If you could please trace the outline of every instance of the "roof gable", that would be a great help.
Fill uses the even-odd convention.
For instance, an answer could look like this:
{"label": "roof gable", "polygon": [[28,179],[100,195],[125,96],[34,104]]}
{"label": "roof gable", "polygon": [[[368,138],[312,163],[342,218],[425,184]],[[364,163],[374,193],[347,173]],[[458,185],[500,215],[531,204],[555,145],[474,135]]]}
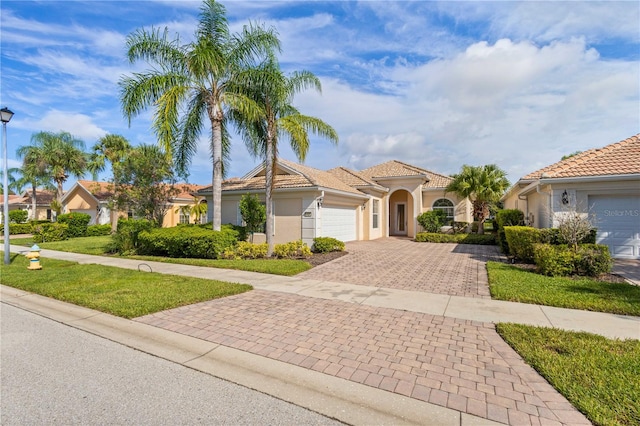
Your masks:
{"label": "roof gable", "polygon": [[113,195],[113,187],[111,183],[105,182],[82,180],[77,181],[78,186],[82,188],[94,197],[99,201],[108,201]]}
{"label": "roof gable", "polygon": [[544,178],[566,178],[633,174],[640,174],[640,133],[622,141],[611,144],[601,148],[592,149],[560,161],[524,176],[521,180],[532,180]]}
{"label": "roof gable", "polygon": [[427,182],[423,184],[423,188],[445,188],[453,179],[447,176],[401,162],[397,160],[392,160],[363,170],[362,169],[361,174],[372,179],[380,179],[396,177],[427,177]]}

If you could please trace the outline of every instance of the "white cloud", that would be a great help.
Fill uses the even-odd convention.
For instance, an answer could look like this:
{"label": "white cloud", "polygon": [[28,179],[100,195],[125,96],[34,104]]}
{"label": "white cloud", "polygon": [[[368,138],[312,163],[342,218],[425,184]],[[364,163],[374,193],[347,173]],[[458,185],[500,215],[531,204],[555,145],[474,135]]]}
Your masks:
{"label": "white cloud", "polygon": [[83,114],[66,112],[58,110],[50,110],[37,120],[29,119],[24,119],[15,124],[24,129],[32,129],[34,133],[40,131],[47,131],[56,132],[65,131],[70,133],[74,136],[84,140],[87,146],[92,145],[96,140],[108,133],[93,122],[93,118]]}

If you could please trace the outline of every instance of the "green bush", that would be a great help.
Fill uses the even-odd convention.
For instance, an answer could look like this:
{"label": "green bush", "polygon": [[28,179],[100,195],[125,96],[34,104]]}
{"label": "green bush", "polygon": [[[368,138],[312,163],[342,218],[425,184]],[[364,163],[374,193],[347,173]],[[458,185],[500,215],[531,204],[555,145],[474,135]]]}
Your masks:
{"label": "green bush", "polygon": [[311,250],[307,245],[300,240],[296,241],[275,245],[274,251],[274,255],[279,258],[307,258],[312,255]]}
{"label": "green bush", "polygon": [[34,225],[32,229],[33,239],[34,243],[50,242],[57,241],[62,241],[67,239],[68,225],[65,223],[52,223],[49,222],[35,225]]}
{"label": "green bush", "polygon": [[555,245],[539,243],[533,244],[533,253],[534,259],[538,272],[544,275],[551,276],[565,276],[573,274],[575,269],[576,257],[576,253],[568,248],[566,245]]}
{"label": "green bush", "polygon": [[505,226],[504,228],[506,240],[508,245],[510,254],[525,262],[531,263],[534,261],[533,244],[541,242],[540,230],[535,228],[524,226]]}
{"label": "green bush", "polygon": [[111,233],[111,225],[109,224],[104,224],[102,225],[89,225],[87,228],[86,236],[103,236],[110,235]]}
{"label": "green bush", "polygon": [[[568,244],[568,242],[563,238],[561,234],[560,229],[556,228],[544,228],[540,230],[540,242],[544,243],[557,245],[560,244]],[[597,229],[593,228],[578,244],[596,244],[596,239]]]}
{"label": "green bush", "polygon": [[612,261],[607,245],[585,244],[578,246],[577,250],[565,244],[558,245],[544,244],[537,243],[533,245],[534,249],[534,259],[539,273],[551,276],[562,276],[575,275],[596,277],[600,275],[611,271]]}
{"label": "green bush", "polygon": [[225,250],[221,257],[228,259],[251,259],[266,258],[268,249],[268,243],[256,244],[244,241],[240,241],[235,247],[231,247]]}
{"label": "green bush", "polygon": [[476,234],[453,234],[431,233],[424,232],[416,234],[415,241],[418,242],[445,243],[474,244],[479,245],[496,245],[496,237],[491,234],[480,235]]}
{"label": "green bush", "polygon": [[313,239],[313,251],[317,253],[325,253],[337,251],[344,251],[345,246],[344,242],[331,237],[317,237]]}
{"label": "green bush", "polygon": [[460,221],[456,221],[452,222],[452,230],[454,234],[467,232],[466,231],[468,227],[469,223],[468,222]]}
{"label": "green bush", "polygon": [[446,212],[440,209],[436,209],[434,210],[428,211],[421,214],[417,217],[417,221],[423,228],[427,232],[432,233],[436,233],[440,231],[441,227],[445,224],[447,217]]}
{"label": "green bush", "polygon": [[595,277],[605,273],[609,273],[612,269],[613,263],[608,247],[604,245],[592,244],[583,244],[578,246],[577,251],[577,258],[576,271],[578,275],[583,275]]}
{"label": "green bush", "polygon": [[62,214],[57,216],[56,221],[59,223],[63,223],[68,225],[67,236],[68,238],[81,237],[86,236],[87,230],[88,225],[91,220],[90,214],[73,212],[74,213]]}
{"label": "green bush", "polygon": [[179,258],[204,258],[215,259],[222,256],[225,251],[236,245],[238,233],[229,227],[225,227],[219,231],[194,227],[185,226],[169,228],[158,228],[142,232],[138,235],[139,245],[137,249],[138,253],[157,256],[165,256]]}
{"label": "green bush", "polygon": [[26,210],[13,210],[8,212],[10,222],[17,223],[15,224],[20,224],[26,222],[28,217],[28,211]]}
{"label": "green bush", "polygon": [[[30,223],[9,223],[9,234],[11,235],[24,234],[30,234],[32,231],[32,224]],[[3,226],[1,232],[4,233],[4,228]]]}
{"label": "green bush", "polygon": [[506,255],[510,255],[509,248],[504,230],[504,226],[520,226],[524,224],[524,213],[517,209],[504,209],[497,212],[494,223],[494,231],[496,231],[498,243],[502,252]]}
{"label": "green bush", "polygon": [[139,234],[144,231],[150,231],[155,225],[154,223],[146,219],[119,219],[116,233],[112,234],[112,240],[106,249],[107,252],[123,254],[131,254],[135,253],[139,246]]}

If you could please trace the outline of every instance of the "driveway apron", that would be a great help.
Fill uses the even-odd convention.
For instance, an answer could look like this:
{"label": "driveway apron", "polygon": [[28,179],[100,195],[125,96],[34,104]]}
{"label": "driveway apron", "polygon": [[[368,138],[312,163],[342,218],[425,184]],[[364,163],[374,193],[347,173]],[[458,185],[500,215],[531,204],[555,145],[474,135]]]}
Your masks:
{"label": "driveway apron", "polygon": [[500,255],[496,246],[420,243],[404,238],[391,237],[372,241],[351,242],[346,244],[347,255],[297,275],[298,278],[322,280],[372,286],[476,298],[490,298],[485,263],[489,260],[500,260]]}

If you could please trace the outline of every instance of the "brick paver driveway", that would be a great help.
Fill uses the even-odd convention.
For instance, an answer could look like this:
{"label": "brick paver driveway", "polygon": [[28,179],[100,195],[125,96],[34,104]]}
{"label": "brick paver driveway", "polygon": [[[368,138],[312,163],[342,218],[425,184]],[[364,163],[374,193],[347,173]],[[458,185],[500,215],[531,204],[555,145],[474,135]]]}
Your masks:
{"label": "brick paver driveway", "polygon": [[489,260],[497,260],[500,256],[497,246],[419,243],[406,238],[397,238],[391,237],[370,241],[351,242],[346,244],[347,255],[297,275],[297,277],[304,278],[399,289],[469,297],[490,298],[486,275],[485,262]]}
{"label": "brick paver driveway", "polygon": [[256,290],[239,295],[183,307],[138,318],[141,322],[345,379],[499,422],[518,425],[563,424],[589,424],[586,419],[513,351],[497,334],[492,324],[482,323],[385,308],[377,308],[333,300],[317,299],[291,294]]}

